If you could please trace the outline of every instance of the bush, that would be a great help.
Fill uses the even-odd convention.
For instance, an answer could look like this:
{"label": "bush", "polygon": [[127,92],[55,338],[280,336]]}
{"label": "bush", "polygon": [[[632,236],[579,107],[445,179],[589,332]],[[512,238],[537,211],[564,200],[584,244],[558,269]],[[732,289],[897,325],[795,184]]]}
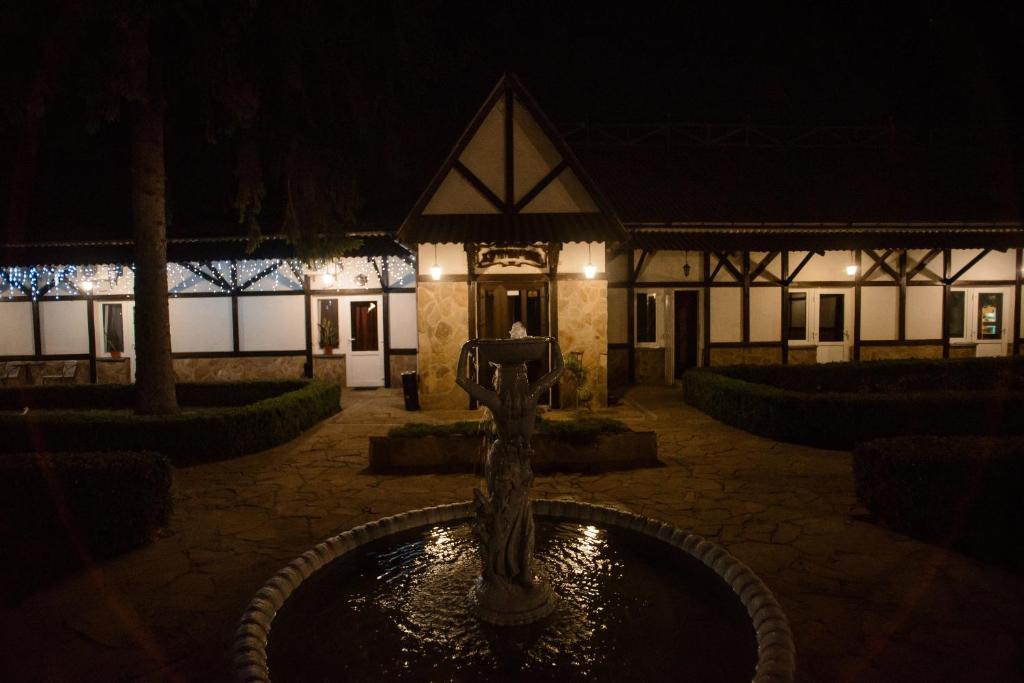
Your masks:
{"label": "bush", "polygon": [[[266,382],[244,383],[226,383],[206,395],[227,399],[225,395],[242,384],[250,389],[239,391],[251,397],[269,393],[276,387],[288,386],[295,389],[245,405],[187,410],[173,416],[139,416],[131,413],[99,410],[47,410],[18,414],[0,414],[0,451],[15,452],[128,450],[133,451],[157,451],[172,457],[177,465],[233,457],[266,449],[289,440],[339,410],[340,388],[336,383],[317,381],[299,381],[287,383]],[[201,385],[195,385],[195,393],[190,398],[197,400],[204,396]]]}
{"label": "bush", "polygon": [[0,453],[0,555],[24,562],[38,560],[46,564],[65,560],[75,564],[84,548],[97,559],[146,543],[154,530],[167,524],[171,510],[171,468],[167,458],[157,453],[102,452],[98,453]]}
{"label": "bush", "polygon": [[[620,433],[630,431],[629,427],[620,421],[614,419],[590,416],[576,416],[570,420],[543,420],[538,416],[535,432],[568,443],[582,444],[593,443],[602,434]],[[388,432],[388,436],[394,437],[489,436],[491,432],[490,421],[461,421],[452,423],[442,424],[410,423],[393,428]]]}
{"label": "bush", "polygon": [[942,437],[905,437],[870,441],[858,446],[853,455],[853,467],[858,499],[877,517],[889,526],[921,539],[950,544],[982,559],[1024,569],[1024,518],[1019,505],[1020,492],[1024,487],[1024,438]]}
{"label": "bush", "polygon": [[[45,409],[132,409],[134,385],[122,384],[97,384],[93,385],[42,385],[0,388],[0,410]],[[179,405],[192,407],[211,406],[238,406],[256,402],[302,388],[306,385],[306,380],[255,380],[241,381],[190,383],[177,383],[176,390]]]}
{"label": "bush", "polygon": [[[901,393],[825,391],[836,386],[851,388],[857,373],[862,372],[870,378],[873,364],[846,364],[833,374],[831,366],[811,366],[810,372],[801,368],[771,367],[762,372],[746,367],[688,370],[683,377],[684,400],[721,421],[753,433],[779,440],[829,448],[848,449],[865,440],[882,437],[921,434],[952,435],[975,434],[1002,435],[1024,434],[1024,391],[982,391],[948,388],[955,380],[933,379],[931,386],[942,389]],[[922,371],[913,363],[886,363],[884,376],[897,377],[896,367],[907,367],[913,374]],[[1009,367],[1015,372],[1021,364],[984,364],[991,368]],[[818,390],[795,391],[791,386],[822,387]],[[773,379],[783,386],[757,382],[753,379]],[[935,363],[923,362],[937,376]]]}

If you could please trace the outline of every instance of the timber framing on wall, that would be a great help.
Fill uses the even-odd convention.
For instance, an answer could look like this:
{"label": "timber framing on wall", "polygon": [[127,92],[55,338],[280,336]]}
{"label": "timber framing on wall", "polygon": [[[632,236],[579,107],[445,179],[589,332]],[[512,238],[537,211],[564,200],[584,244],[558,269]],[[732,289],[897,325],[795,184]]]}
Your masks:
{"label": "timber framing on wall", "polygon": [[[965,262],[953,273],[952,266],[953,249],[938,247],[923,249],[916,260],[908,248],[852,249],[856,272],[849,280],[796,280],[814,258],[825,256],[826,250],[768,251],[755,258],[752,251],[701,250],[704,277],[700,280],[642,280],[642,271],[654,250],[625,248],[627,280],[608,282],[608,288],[626,288],[627,344],[609,346],[628,349],[629,381],[635,383],[635,293],[638,288],[686,289],[700,286],[703,296],[701,364],[709,365],[713,349],[779,348],[781,363],[789,363],[789,291],[791,287],[845,289],[853,295],[853,323],[850,359],[859,361],[862,347],[919,346],[942,346],[943,357],[949,357],[948,312],[952,287],[1013,287],[1013,296],[1007,317],[1012,319],[1013,333],[1008,339],[1011,353],[1019,356],[1024,339],[1020,331],[1024,318],[1024,248],[1014,248],[1014,278],[965,279],[969,272],[997,248],[957,249],[968,254]],[[942,287],[941,337],[914,340],[908,336],[908,291],[923,287]],[[861,333],[864,325],[863,294],[864,288],[895,288],[898,297],[893,339],[864,340]],[[710,334],[711,320],[710,293],[714,288],[741,288],[740,342],[712,342]],[[781,291],[779,341],[753,341],[751,337],[751,289],[776,286]],[[771,264],[778,262],[777,275],[768,269]],[[791,266],[794,254],[799,259]]]}

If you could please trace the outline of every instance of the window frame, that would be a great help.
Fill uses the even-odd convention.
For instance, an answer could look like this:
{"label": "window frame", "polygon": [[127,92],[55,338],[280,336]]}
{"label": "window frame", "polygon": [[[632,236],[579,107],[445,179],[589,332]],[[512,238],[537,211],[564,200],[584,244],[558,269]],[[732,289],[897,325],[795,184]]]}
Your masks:
{"label": "window frame", "polygon": [[[664,348],[663,324],[665,316],[659,312],[659,301],[662,291],[654,289],[637,289],[635,291],[632,304],[634,308],[634,323],[632,332],[635,346],[639,348]],[[648,306],[646,313],[653,309],[654,316],[653,327],[654,338],[650,340],[640,340],[640,297],[645,297],[645,301],[649,301],[653,298],[653,307]],[[648,329],[652,328],[648,324]]]}

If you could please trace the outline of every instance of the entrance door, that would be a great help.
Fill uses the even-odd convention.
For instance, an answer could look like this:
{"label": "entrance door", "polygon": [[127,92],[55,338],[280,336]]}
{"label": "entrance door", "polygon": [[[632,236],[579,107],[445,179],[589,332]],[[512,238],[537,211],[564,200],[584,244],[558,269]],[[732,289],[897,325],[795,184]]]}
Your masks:
{"label": "entrance door", "polygon": [[976,344],[976,356],[981,357],[1003,356],[1007,354],[1007,340],[1004,338],[1007,328],[1013,326],[1006,323],[1006,301],[1011,300],[1010,293],[1002,289],[980,289],[974,291],[973,302],[973,331]]}
{"label": "entrance door", "polygon": [[[518,282],[478,282],[477,338],[508,338],[513,323],[522,322],[530,336],[547,336],[549,332],[547,285],[544,281]],[[548,370],[548,359],[529,361],[527,365],[530,381],[536,380]],[[479,368],[479,382],[488,387],[493,380],[493,367]]]}
{"label": "entrance door", "polygon": [[789,306],[788,337],[790,346],[816,347],[816,360],[820,363],[844,361],[848,359],[849,324],[846,292],[842,290],[807,290],[789,292]]}
{"label": "entrance door", "polygon": [[837,362],[846,360],[846,341],[847,335],[845,323],[845,294],[841,292],[819,292],[817,298],[817,330],[816,334],[817,346],[817,359],[818,363]]}
{"label": "entrance door", "polygon": [[347,332],[347,345],[346,367],[347,385],[351,387],[380,387],[384,385],[383,340],[383,317],[381,313],[382,297],[378,296],[356,296],[340,297],[341,329]]}
{"label": "entrance door", "polygon": [[699,316],[698,312],[699,304],[698,292],[692,291],[676,291],[674,301],[674,379],[681,379],[683,372],[688,368],[696,367],[698,356],[698,324]]}

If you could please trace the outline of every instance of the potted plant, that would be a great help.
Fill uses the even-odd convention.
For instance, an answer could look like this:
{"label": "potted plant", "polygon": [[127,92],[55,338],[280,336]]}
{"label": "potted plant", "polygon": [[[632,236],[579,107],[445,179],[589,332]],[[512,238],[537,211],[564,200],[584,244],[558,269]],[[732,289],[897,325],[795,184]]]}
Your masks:
{"label": "potted plant", "polygon": [[319,343],[325,355],[332,355],[333,351],[338,345],[339,341],[338,332],[331,320],[327,319],[323,319],[318,323],[319,333]]}
{"label": "potted plant", "polygon": [[582,352],[571,352],[565,356],[564,366],[566,375],[571,379],[573,387],[574,403],[574,408],[578,409],[584,406],[590,408],[591,401],[593,400],[593,394],[591,390],[587,385],[588,375],[587,371],[582,362]]}

